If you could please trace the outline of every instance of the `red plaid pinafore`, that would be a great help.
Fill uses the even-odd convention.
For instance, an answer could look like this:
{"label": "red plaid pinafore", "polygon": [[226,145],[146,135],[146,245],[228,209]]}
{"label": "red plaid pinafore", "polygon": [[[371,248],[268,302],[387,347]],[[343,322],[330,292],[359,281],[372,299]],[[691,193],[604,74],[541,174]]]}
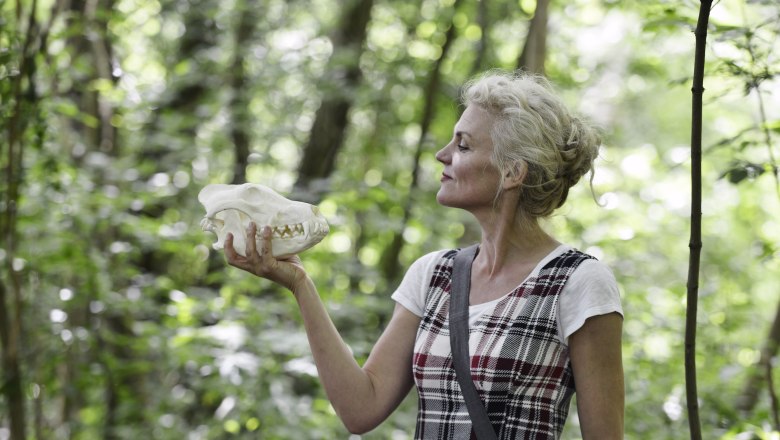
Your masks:
{"label": "red plaid pinafore", "polygon": [[[553,259],[490,309],[469,329],[472,378],[483,402],[499,439],[557,439],[562,431],[574,390],[574,381],[567,348],[559,339],[557,319],[559,295],[570,275],[582,261],[593,257],[575,250],[570,250]],[[454,251],[447,251],[435,266],[426,297],[425,311],[417,334],[413,362],[413,373],[419,397],[419,408],[415,438],[427,440],[469,439],[474,437],[469,416],[455,376],[449,338],[449,297]]]}

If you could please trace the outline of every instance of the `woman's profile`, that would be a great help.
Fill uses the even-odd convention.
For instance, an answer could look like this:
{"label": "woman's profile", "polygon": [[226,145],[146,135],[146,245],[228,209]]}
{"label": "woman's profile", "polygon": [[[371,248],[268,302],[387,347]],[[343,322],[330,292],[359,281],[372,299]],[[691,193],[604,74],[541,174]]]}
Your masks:
{"label": "woman's profile", "polygon": [[[624,388],[621,352],[622,312],[617,285],[610,269],[593,257],[560,242],[543,229],[539,222],[565,203],[570,187],[591,171],[602,141],[596,130],[570,112],[543,78],[527,74],[490,71],[466,83],[461,98],[465,108],[448,143],[435,154],[443,167],[436,199],[441,206],[469,211],[481,228],[481,238],[472,264],[468,302],[468,340],[471,375],[498,439],[554,439],[560,437],[574,392],[583,439],[623,439]],[[391,320],[362,366],[355,361],[324,308],[314,284],[297,255],[280,261],[271,255],[271,230],[252,224],[247,231],[246,258],[236,252],[230,235],[224,246],[229,264],[289,288],[298,304],[322,383],[337,414],[351,433],[370,432],[390,415],[414,386],[420,396],[415,439],[473,439],[472,424],[453,368],[448,315],[455,249],[444,249],[420,257],[410,267],[392,297],[396,303]],[[256,249],[255,234],[261,234],[261,247]]]}

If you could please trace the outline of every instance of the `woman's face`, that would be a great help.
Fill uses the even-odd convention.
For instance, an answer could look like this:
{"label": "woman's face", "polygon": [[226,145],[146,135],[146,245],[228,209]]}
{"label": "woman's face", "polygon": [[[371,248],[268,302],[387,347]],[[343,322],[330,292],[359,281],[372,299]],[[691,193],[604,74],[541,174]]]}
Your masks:
{"label": "woman's face", "polygon": [[501,182],[501,174],[491,160],[493,145],[490,133],[494,123],[494,117],[478,105],[469,105],[455,126],[452,140],[436,154],[436,159],[444,165],[440,188],[437,194],[437,201],[444,206],[456,207],[469,210],[482,207],[491,207]]}

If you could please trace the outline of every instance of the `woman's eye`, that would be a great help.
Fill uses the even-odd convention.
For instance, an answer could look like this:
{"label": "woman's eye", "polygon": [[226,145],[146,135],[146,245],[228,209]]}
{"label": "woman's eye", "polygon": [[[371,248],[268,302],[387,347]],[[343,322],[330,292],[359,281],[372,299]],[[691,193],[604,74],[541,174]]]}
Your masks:
{"label": "woman's eye", "polygon": [[468,150],[468,146],[462,144],[458,144],[457,147],[460,151],[463,151]]}

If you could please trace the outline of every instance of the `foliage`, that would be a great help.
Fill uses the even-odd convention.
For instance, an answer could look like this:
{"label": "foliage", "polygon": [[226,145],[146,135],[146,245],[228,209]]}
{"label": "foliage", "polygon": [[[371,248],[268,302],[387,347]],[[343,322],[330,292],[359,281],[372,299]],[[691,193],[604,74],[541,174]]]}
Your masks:
{"label": "foliage", "polygon": [[[236,158],[231,129],[245,130],[250,148],[245,178],[289,192],[320,100],[342,2],[332,0],[266,1],[168,0],[119,0],[100,2],[0,1],[0,111],[3,121],[22,115],[20,181],[15,252],[0,238],[0,283],[10,289],[13,277],[21,279],[21,366],[28,438],[348,438],[318,382],[294,301],[289,294],[227,266],[198,225],[203,212],[196,195],[205,184],[232,180]],[[602,258],[612,267],[621,286],[625,315],[626,439],[677,439],[686,437],[682,346],[687,262],[690,82],[697,2],[580,0],[551,6],[546,71],[566,99],[603,126],[607,141],[593,184],[597,205],[585,183],[573,189],[568,203],[546,225],[558,238]],[[338,328],[360,361],[365,359],[393,309],[389,294],[399,280],[385,277],[379,261],[397,232],[403,235],[402,266],[430,250],[474,242],[477,231],[467,216],[435,204],[440,168],[433,154],[449,137],[458,114],[457,89],[473,72],[490,67],[514,68],[534,1],[486,1],[485,22],[479,22],[479,2],[443,0],[375,1],[360,65],[363,79],[354,93],[347,134],[321,208],[333,227],[328,239],[302,256]],[[767,386],[752,412],[741,413],[734,403],[756,365],[779,300],[776,281],[780,276],[780,199],[776,141],[780,118],[777,74],[780,9],[774,1],[722,0],[712,10],[705,97],[703,248],[697,360],[704,438],[777,438]],[[426,81],[451,25],[456,36],[441,66],[442,80],[415,187],[412,172]],[[409,438],[414,429],[416,406],[414,392],[400,409],[366,439]],[[9,209],[10,127],[4,123],[0,157],[3,219]],[[35,69],[17,83],[26,40]],[[0,400],[0,438],[7,437],[10,416],[6,399]],[[238,58],[246,76],[240,89],[230,86]],[[575,406],[564,438],[579,438]],[[252,31],[236,36],[243,15],[254,17]],[[412,199],[412,217],[404,223],[403,205]],[[235,116],[236,101],[249,118]],[[9,293],[6,308],[16,305]]]}

